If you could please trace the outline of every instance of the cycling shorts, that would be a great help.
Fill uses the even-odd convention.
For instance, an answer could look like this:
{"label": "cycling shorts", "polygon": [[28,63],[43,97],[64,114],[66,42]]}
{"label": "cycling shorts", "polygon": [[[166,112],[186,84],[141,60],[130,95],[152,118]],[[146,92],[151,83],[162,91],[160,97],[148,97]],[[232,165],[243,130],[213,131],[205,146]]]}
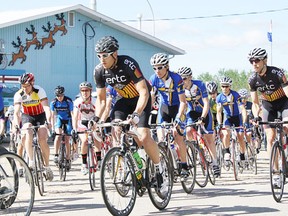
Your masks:
{"label": "cycling shorts", "polygon": [[65,125],[64,127],[65,131],[63,131],[67,134],[71,134],[72,127],[72,123],[71,119],[67,120],[62,120],[59,118],[57,118],[55,124],[55,128],[62,128],[63,124]]}
{"label": "cycling shorts", "polygon": [[22,113],[21,119],[22,117],[22,125],[24,125],[26,123],[30,123],[34,126],[40,125],[44,125],[46,121],[46,116],[44,111],[43,113],[42,113],[38,115],[30,115],[32,116]]}
{"label": "cycling shorts", "polygon": [[[186,114],[186,125],[187,125],[197,122],[197,120],[201,117],[202,113],[194,111],[191,111]],[[211,113],[210,111],[205,120],[205,125],[204,125],[206,130],[207,130],[209,134],[213,134],[214,132],[214,127],[213,122],[214,124],[213,118]]]}
{"label": "cycling shorts", "polygon": [[[227,117],[226,115],[224,116],[223,125],[227,126],[231,126],[234,125],[236,127],[243,127],[243,123],[242,116],[240,113],[239,115]],[[239,132],[244,132],[244,129],[242,128],[237,128],[236,131]]]}

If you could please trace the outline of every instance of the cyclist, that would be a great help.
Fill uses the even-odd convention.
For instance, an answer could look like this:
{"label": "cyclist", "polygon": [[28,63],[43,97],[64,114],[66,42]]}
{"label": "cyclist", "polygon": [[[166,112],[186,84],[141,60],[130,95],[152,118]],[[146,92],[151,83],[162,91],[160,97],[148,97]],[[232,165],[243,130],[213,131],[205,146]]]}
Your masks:
{"label": "cyclist", "polygon": [[[53,181],[53,173],[49,165],[50,148],[47,142],[48,138],[48,134],[46,126],[43,125],[48,122],[48,127],[51,127],[50,122],[51,116],[50,109],[48,103],[48,99],[45,90],[41,87],[37,85],[34,85],[35,79],[33,73],[25,73],[20,76],[19,81],[21,85],[21,89],[16,92],[14,96],[14,116],[13,123],[14,127],[19,128],[20,120],[22,121],[22,129],[29,128],[27,127],[41,125],[37,132],[38,134],[39,142],[44,161],[44,165],[46,170],[45,176],[46,180]],[[25,137],[23,139],[25,149],[28,155],[29,161],[29,166],[32,167],[34,163],[33,158],[33,154],[32,141],[33,135],[31,130],[24,130],[23,132]]]}
{"label": "cyclist", "polygon": [[[148,121],[151,109],[151,98],[149,93],[151,87],[143,75],[137,62],[129,56],[123,55],[118,55],[119,43],[113,36],[105,36],[96,43],[95,50],[100,61],[100,64],[95,67],[94,73],[94,77],[97,89],[97,102],[96,119],[97,121],[102,114],[106,105],[106,89],[105,84],[111,85],[118,93],[122,98],[117,101],[111,113],[112,120],[125,120],[132,113],[131,123],[137,125],[137,129],[141,136],[137,141],[138,145],[143,146],[146,152],[154,163],[156,172],[156,178],[154,182],[158,190],[164,189],[163,184],[162,168],[160,165],[159,150],[156,143],[151,136]],[[117,134],[119,134],[120,127],[115,128]]]}
{"label": "cyclist", "polygon": [[205,129],[207,130],[208,134],[204,134],[204,137],[207,143],[207,146],[212,156],[212,164],[213,172],[215,177],[219,177],[220,173],[220,169],[217,160],[216,148],[214,134],[213,118],[209,103],[207,91],[205,84],[200,80],[196,80],[192,79],[192,72],[191,68],[187,67],[182,67],[178,69],[178,74],[182,77],[184,84],[185,94],[188,106],[186,114],[186,122],[187,126],[186,131],[186,135],[189,141],[196,138],[193,135],[193,128],[189,124],[196,122],[201,121],[201,123],[205,125]]}
{"label": "cyclist", "polygon": [[[236,91],[231,89],[232,82],[231,78],[227,77],[223,77],[220,81],[222,92],[218,95],[216,99],[217,107],[217,119],[219,127],[220,128],[223,126],[228,129],[233,125],[236,127],[242,127],[243,125],[241,110],[244,110],[243,104],[239,102],[240,96]],[[244,168],[245,164],[245,150],[246,148],[244,138],[244,132],[243,128],[236,128],[237,136],[240,146],[240,157],[239,166]],[[223,138],[222,142],[224,146],[224,157],[225,163],[227,166],[231,158],[230,149],[229,150],[230,145],[230,141],[231,131],[229,130],[222,130]],[[223,123],[222,120],[222,110],[223,112]]]}
{"label": "cyclist", "polygon": [[209,95],[209,102],[210,108],[213,116],[214,124],[214,128],[217,124],[217,116],[216,118],[217,113],[217,109],[216,98],[218,94],[218,86],[216,82],[214,81],[209,81],[211,82],[207,82],[206,85],[207,91]]}
{"label": "cyclist", "polygon": [[[155,73],[150,77],[150,82],[153,90],[151,91],[152,99],[153,104],[155,100],[155,95],[156,91],[161,97],[161,102],[159,105],[157,120],[158,125],[163,122],[170,122],[174,120],[176,124],[182,125],[184,130],[185,112],[186,102],[183,85],[183,81],[180,75],[169,70],[169,58],[167,54],[163,53],[156,53],[150,58],[150,63]],[[181,173],[181,179],[184,180],[188,177],[189,173],[188,168],[186,157],[186,148],[183,137],[183,135],[179,130],[173,132],[174,138],[179,147],[180,156],[181,160],[181,165],[182,169],[180,175]],[[161,127],[157,132],[158,140],[160,141],[164,139]]]}
{"label": "cyclist", "polygon": [[[74,140],[77,136],[77,131],[79,132],[83,132],[88,129],[88,124],[90,120],[94,120],[95,118],[95,111],[96,109],[95,104],[96,100],[92,95],[92,84],[89,82],[83,81],[85,82],[80,83],[79,87],[80,93],[81,96],[77,98],[74,102],[74,109],[72,125],[73,123],[73,129],[71,133],[74,138]],[[82,164],[81,171],[84,175],[88,174],[87,156],[88,150],[87,144],[88,140],[88,136],[84,133],[80,133],[79,136],[81,143]],[[100,167],[101,161],[101,143],[97,139],[93,139],[95,147],[96,147],[96,155],[98,163],[99,168]]]}
{"label": "cyclist", "polygon": [[[55,133],[60,134],[62,133],[62,126],[65,125],[65,129],[66,129],[65,133],[68,134],[66,135],[71,134],[72,126],[73,105],[73,101],[68,97],[64,95],[65,89],[63,86],[58,86],[54,89],[54,93],[56,97],[51,101],[50,106],[50,108],[52,112],[51,118],[52,130],[53,131],[52,136],[55,138],[54,143],[55,152],[54,161],[55,164],[58,164],[58,160],[59,152],[61,137],[59,136],[55,136]],[[67,167],[68,171],[69,171],[71,167],[70,154],[70,142],[69,144],[70,137],[65,135],[66,155],[67,163]]]}
{"label": "cyclist", "polygon": [[[253,67],[254,73],[250,77],[248,82],[250,88],[252,103],[252,111],[254,115],[256,120],[261,120],[261,117],[259,116],[260,106],[260,100],[257,91],[261,92],[259,93],[262,100],[262,117],[263,121],[273,121],[278,117],[278,113],[280,113],[283,121],[288,121],[288,83],[284,71],[276,67],[267,65],[267,53],[265,49],[261,48],[255,48],[249,52],[248,57],[249,61]],[[276,135],[276,131],[274,127],[269,125],[264,125],[264,129],[267,139],[267,150],[270,155],[271,148]],[[273,183],[276,187],[280,185],[280,179],[278,174],[273,177]],[[284,129],[287,134],[287,126],[285,123]]]}

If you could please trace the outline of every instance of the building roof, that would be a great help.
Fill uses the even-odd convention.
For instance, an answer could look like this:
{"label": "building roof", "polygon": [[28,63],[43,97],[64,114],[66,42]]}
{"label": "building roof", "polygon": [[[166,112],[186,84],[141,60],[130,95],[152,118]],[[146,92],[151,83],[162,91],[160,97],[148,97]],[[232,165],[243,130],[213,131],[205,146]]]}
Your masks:
{"label": "building roof", "polygon": [[67,12],[71,11],[75,11],[96,21],[104,23],[106,25],[132,36],[138,39],[146,42],[152,45],[160,48],[173,55],[181,55],[185,54],[185,51],[179,48],[157,38],[141,31],[123,23],[117,20],[115,20],[98,12],[91,9],[80,4],[76,5],[62,8],[47,8],[47,10],[36,10],[34,13],[38,15],[29,16],[32,14],[30,12],[28,16],[24,13],[18,14],[22,17],[12,21],[7,21],[4,23],[0,23],[0,28],[7,27],[18,24],[31,21],[49,16],[53,16],[53,15]]}

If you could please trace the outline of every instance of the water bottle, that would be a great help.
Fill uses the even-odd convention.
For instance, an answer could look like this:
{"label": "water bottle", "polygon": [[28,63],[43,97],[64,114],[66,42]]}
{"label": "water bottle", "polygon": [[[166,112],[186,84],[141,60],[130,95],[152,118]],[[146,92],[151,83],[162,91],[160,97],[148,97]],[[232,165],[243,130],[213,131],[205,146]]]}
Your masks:
{"label": "water bottle", "polygon": [[172,153],[174,158],[176,159],[174,160],[178,160],[178,156],[175,145],[174,144],[173,142],[171,145],[171,147]]}
{"label": "water bottle", "polygon": [[[137,163],[138,168],[141,169],[142,169],[143,165],[142,160],[138,152],[136,150],[133,154],[133,156]],[[136,175],[137,177],[137,172]]]}
{"label": "water bottle", "polygon": [[142,177],[142,174],[140,170],[139,169],[136,173],[136,177],[139,181]]}

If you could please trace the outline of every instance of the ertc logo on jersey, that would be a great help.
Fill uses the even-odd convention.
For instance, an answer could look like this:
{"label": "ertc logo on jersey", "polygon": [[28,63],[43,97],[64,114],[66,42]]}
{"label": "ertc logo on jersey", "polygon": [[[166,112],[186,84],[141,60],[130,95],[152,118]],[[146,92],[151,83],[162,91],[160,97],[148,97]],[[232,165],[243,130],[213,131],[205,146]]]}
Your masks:
{"label": "ertc logo on jersey", "polygon": [[258,87],[258,90],[261,92],[267,91],[271,91],[275,90],[275,85],[273,84],[270,85],[266,84],[266,85]]}
{"label": "ertc logo on jersey", "polygon": [[106,82],[109,84],[122,83],[126,82],[127,80],[125,76],[124,75],[120,76],[116,75],[114,77],[110,78],[106,78]]}
{"label": "ertc logo on jersey", "polygon": [[127,59],[125,59],[124,62],[124,64],[128,65],[131,69],[133,72],[136,68],[137,67],[133,64],[135,63]]}

